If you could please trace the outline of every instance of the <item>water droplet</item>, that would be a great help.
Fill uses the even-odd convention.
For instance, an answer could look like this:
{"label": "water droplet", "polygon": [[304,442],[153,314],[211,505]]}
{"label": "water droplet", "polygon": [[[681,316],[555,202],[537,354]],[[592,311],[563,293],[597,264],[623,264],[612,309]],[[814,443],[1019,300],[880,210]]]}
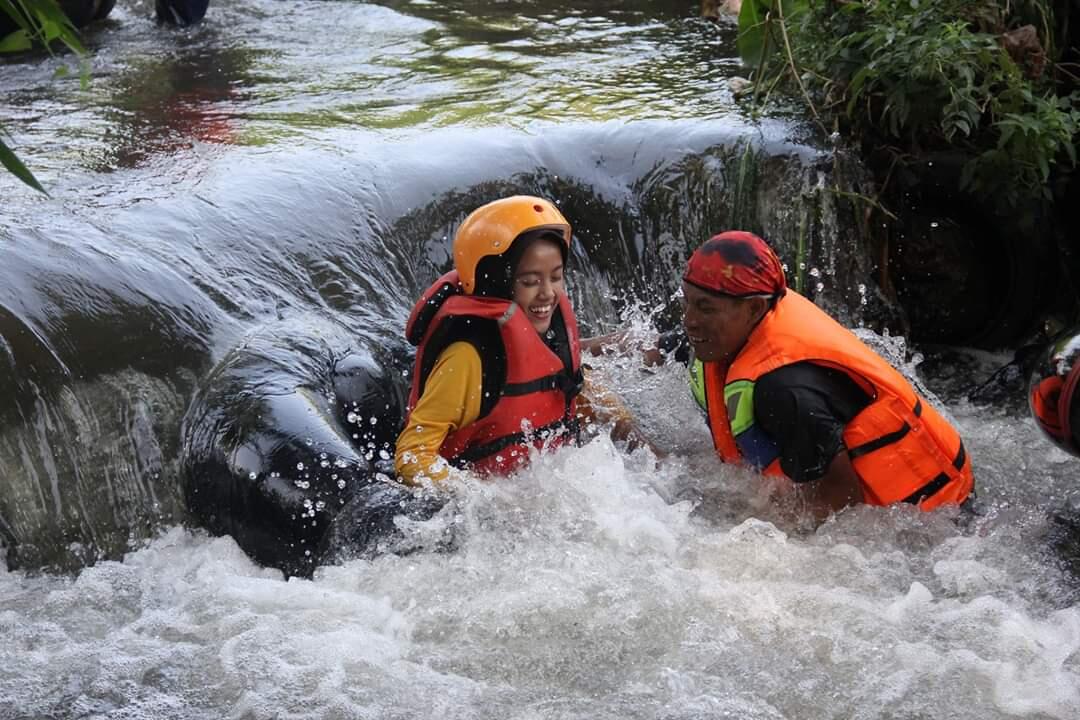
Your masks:
{"label": "water droplet", "polygon": [[250,480],[256,480],[258,476],[256,472],[250,472],[248,476]]}
{"label": "water droplet", "polygon": [[819,278],[821,276],[821,272],[818,268],[814,267],[809,270],[809,275],[815,278]]}
{"label": "water droplet", "polygon": [[824,288],[824,284],[820,282],[818,282],[815,286],[815,291],[819,293],[822,292]]}
{"label": "water droplet", "polygon": [[304,470],[304,466],[305,467],[303,462],[298,462],[296,466],[297,470],[301,470],[300,471]]}
{"label": "water droplet", "polygon": [[347,422],[350,423],[355,424],[360,422],[361,418],[357,413],[353,412],[349,412],[347,415]]}
{"label": "water droplet", "polygon": [[337,487],[340,489],[345,489],[346,485],[346,484],[345,480],[338,480],[337,483]]}
{"label": "water droplet", "polygon": [[378,419],[374,416],[370,418],[369,423],[373,426],[377,424]]}
{"label": "water droplet", "polygon": [[384,449],[380,449],[378,454],[379,454],[380,459],[385,460],[389,460],[390,456],[388,452]]}
{"label": "water droplet", "polygon": [[929,224],[931,228],[935,229],[939,227],[939,223],[937,221],[933,221]]}

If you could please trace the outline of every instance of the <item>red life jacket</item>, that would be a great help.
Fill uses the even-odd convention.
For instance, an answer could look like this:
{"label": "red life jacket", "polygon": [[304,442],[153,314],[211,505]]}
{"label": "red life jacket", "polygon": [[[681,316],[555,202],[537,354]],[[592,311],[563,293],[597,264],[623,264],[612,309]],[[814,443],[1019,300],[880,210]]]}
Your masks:
{"label": "red life jacket", "polygon": [[[957,431],[926,401],[920,398],[905,378],[849,331],[808,300],[790,289],[763,318],[727,370],[718,363],[703,363],[709,423],[716,448],[726,462],[738,462],[745,454],[739,437],[751,437],[753,385],[763,374],[790,364],[807,361],[843,371],[872,398],[870,403],[845,426],[843,440],[862,486],[864,502],[877,506],[907,501],[925,510],[966,500],[974,485],[971,464]],[[762,470],[768,474],[784,475],[776,458]]]}
{"label": "red life jacket", "polygon": [[[417,301],[405,329],[408,342],[418,346],[408,407],[410,414],[422,395],[425,383],[439,354],[453,341],[471,341],[481,354],[484,382],[480,416],[477,421],[448,434],[438,453],[456,466],[465,466],[482,473],[507,474],[528,461],[529,447],[554,447],[578,436],[575,406],[582,382],[578,328],[566,294],[559,294],[558,308],[552,320],[552,329],[567,338],[567,361],[560,357],[543,340],[517,304],[508,300],[461,294],[456,271],[450,271],[434,283]],[[486,346],[477,342],[479,336],[490,341]]]}

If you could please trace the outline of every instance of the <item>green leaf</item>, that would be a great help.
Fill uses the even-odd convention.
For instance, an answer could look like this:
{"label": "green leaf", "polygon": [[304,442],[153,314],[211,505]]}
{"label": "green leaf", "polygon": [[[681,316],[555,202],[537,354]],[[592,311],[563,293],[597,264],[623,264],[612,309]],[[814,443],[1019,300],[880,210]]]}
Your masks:
{"label": "green leaf", "polygon": [[760,62],[767,30],[766,17],[769,8],[765,4],[765,0],[745,0],[741,6],[738,22],[737,50],[744,64],[755,68]]}
{"label": "green leaf", "polygon": [[47,196],[48,194],[32,174],[10,148],[0,139],[0,163],[10,172],[27,185],[41,192]]}
{"label": "green leaf", "polygon": [[31,49],[32,45],[28,34],[24,29],[19,29],[0,39],[0,53],[20,52]]}
{"label": "green leaf", "polygon": [[55,40],[61,36],[63,32],[63,26],[54,20],[43,18],[41,20],[41,30],[47,42]]}
{"label": "green leaf", "polygon": [[785,19],[792,19],[802,12],[808,9],[808,0],[781,0],[779,8],[782,14]]}
{"label": "green leaf", "polygon": [[848,91],[853,97],[853,99],[859,95],[863,85],[872,72],[871,66],[867,65],[858,70],[852,78],[849,84]]}
{"label": "green leaf", "polygon": [[10,16],[28,35],[33,40],[40,41],[51,53],[50,42],[59,39],[80,56],[87,52],[80,42],[77,30],[61,8],[56,0],[0,0],[0,13]]}
{"label": "green leaf", "polygon": [[12,0],[0,0],[0,11],[12,19],[21,29],[25,30],[28,34],[32,34],[32,28],[24,14],[13,4]]}

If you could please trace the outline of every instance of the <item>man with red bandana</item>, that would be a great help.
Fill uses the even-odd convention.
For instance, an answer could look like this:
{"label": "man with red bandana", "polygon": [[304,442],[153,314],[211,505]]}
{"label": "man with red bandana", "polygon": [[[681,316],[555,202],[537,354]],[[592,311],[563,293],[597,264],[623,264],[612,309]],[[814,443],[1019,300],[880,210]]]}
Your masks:
{"label": "man with red bandana", "polygon": [[973,491],[971,464],[957,431],[920,396],[899,372],[813,303],[787,287],[782,265],[773,251],[759,236],[732,230],[711,238],[691,256],[683,280],[685,334],[692,348],[691,381],[694,395],[706,416],[716,450],[725,461],[750,464],[766,474],[784,476],[802,487],[820,514],[860,502],[883,506],[904,501],[925,510],[965,501]]}

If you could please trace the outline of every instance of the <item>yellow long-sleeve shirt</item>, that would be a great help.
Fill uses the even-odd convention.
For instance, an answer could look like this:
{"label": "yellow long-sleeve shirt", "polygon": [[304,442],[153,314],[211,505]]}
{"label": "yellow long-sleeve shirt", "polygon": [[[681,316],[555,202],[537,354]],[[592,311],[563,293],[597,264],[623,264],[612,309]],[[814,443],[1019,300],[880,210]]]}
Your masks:
{"label": "yellow long-sleeve shirt", "polygon": [[[468,342],[460,341],[451,344],[440,353],[425,384],[424,391],[396,443],[395,466],[398,476],[407,484],[418,484],[423,476],[436,483],[442,483],[450,473],[447,463],[440,458],[439,451],[448,434],[477,421],[480,413],[482,392],[482,362],[476,348]],[[577,402],[577,416],[584,421],[615,422],[617,435],[625,435],[632,426],[632,418],[628,410],[613,392],[590,382],[586,373],[586,382]]]}
{"label": "yellow long-sleeve shirt", "polygon": [[410,415],[408,423],[397,440],[395,455],[396,472],[406,483],[416,484],[422,475],[437,483],[446,479],[449,469],[445,462],[440,461],[439,450],[446,437],[451,433],[476,421],[480,414],[482,386],[482,363],[476,348],[468,342],[460,341],[451,344],[440,353],[425,384],[424,391]]}

